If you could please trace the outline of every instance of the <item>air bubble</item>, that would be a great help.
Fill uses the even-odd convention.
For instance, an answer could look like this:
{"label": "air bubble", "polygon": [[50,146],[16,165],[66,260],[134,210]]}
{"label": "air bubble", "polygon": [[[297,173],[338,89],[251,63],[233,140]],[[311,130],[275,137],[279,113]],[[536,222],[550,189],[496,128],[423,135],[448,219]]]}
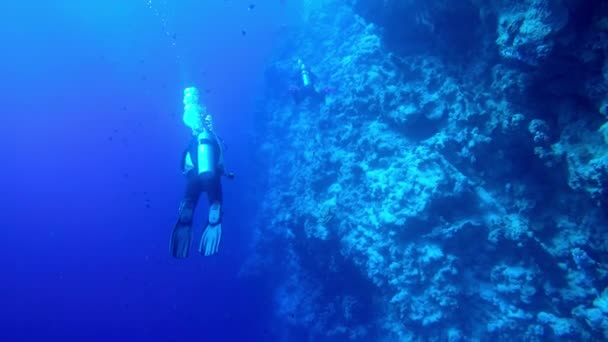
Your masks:
{"label": "air bubble", "polygon": [[178,52],[176,39],[174,39],[177,33],[173,33],[169,30],[169,26],[166,13],[167,11],[167,1],[163,0],[159,1],[147,0],[146,3],[148,7],[154,15],[160,21],[161,29],[166,37],[168,38],[171,43],[170,44],[175,50],[175,57],[178,64],[181,60],[180,54]]}

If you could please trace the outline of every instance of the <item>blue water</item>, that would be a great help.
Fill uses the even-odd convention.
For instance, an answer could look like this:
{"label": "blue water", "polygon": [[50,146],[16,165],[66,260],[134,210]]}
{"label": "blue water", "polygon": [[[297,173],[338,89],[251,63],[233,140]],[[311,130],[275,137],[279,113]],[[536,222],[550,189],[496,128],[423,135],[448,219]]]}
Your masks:
{"label": "blue water", "polygon": [[[0,3],[0,82],[2,166],[1,222],[0,341],[62,340],[67,341],[127,341],[242,340],[265,336],[267,326],[263,287],[236,279],[250,245],[256,194],[246,191],[250,186],[254,102],[261,96],[264,66],[295,11],[295,7],[278,3],[261,4],[250,12],[246,1],[182,1],[176,4],[165,1],[65,1]],[[222,258],[193,257],[180,261],[169,258],[168,241],[185,185],[178,160],[191,134],[181,121],[181,91],[191,84],[203,89],[203,101],[214,116],[216,129],[228,146],[225,166],[238,177],[224,185],[225,209]],[[198,240],[207,206],[204,199],[199,209],[194,241]]]}
{"label": "blue water", "polygon": [[[608,5],[599,1],[504,0],[486,1],[269,0],[262,2],[231,0],[117,0],[91,1],[61,0],[49,2],[0,1],[0,341],[487,341],[596,341],[608,339],[608,196]],[[195,250],[207,220],[208,201],[203,195],[196,212],[189,259],[177,260],[170,256],[169,239],[187,183],[181,171],[183,151],[191,139],[191,130],[183,124],[183,90],[191,86],[199,87],[202,103],[213,116],[215,130],[225,142],[225,169],[236,174],[235,180],[223,179],[223,234],[218,255],[203,257]]]}

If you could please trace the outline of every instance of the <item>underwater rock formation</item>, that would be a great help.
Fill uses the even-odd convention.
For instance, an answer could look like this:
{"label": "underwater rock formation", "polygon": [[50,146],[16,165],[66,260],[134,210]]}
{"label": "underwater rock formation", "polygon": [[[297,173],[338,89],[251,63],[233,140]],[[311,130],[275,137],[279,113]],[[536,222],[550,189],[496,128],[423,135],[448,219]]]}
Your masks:
{"label": "underwater rock formation", "polygon": [[[472,339],[535,340],[559,339],[586,340],[608,339],[608,280],[607,276],[608,186],[607,100],[608,10],[605,5],[570,1],[462,1],[455,7],[452,1],[357,1],[350,7],[331,3],[309,15],[307,28],[292,39],[299,44],[287,50],[268,70],[269,91],[260,115],[260,157],[269,169],[256,242],[256,256],[250,267],[255,270],[274,265],[276,313],[285,326],[275,333],[283,340],[349,341],[468,340]],[[287,89],[294,74],[299,78],[299,57],[311,68],[317,90],[330,89],[321,101],[312,97],[296,102]],[[413,45],[402,49],[395,40],[410,36]],[[464,47],[457,45],[463,37],[475,37]],[[449,30],[472,18],[455,33]]]}

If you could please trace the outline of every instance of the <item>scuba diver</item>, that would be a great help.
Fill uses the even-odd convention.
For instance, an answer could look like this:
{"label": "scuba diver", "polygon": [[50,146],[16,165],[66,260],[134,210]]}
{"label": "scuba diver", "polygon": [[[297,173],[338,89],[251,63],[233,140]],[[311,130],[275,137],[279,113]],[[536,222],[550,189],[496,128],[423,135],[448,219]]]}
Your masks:
{"label": "scuba diver", "polygon": [[170,251],[172,256],[176,258],[188,258],[191,242],[191,231],[194,214],[201,193],[206,192],[209,202],[208,223],[202,235],[199,246],[199,252],[206,256],[213,255],[218,251],[221,238],[222,196],[221,177],[225,176],[230,179],[234,179],[234,174],[225,172],[223,162],[223,149],[221,139],[214,133],[211,115],[206,112],[206,108],[198,103],[199,92],[195,87],[185,88],[184,95],[184,113],[183,120],[186,125],[192,129],[193,136],[182,157],[182,172],[186,175],[187,181],[185,194],[179,208],[178,220],[173,229],[170,241]]}
{"label": "scuba diver", "polygon": [[317,78],[312,74],[308,68],[301,59],[297,59],[298,70],[297,77],[297,82],[302,84],[299,86],[290,86],[289,91],[292,95],[296,104],[300,103],[304,100],[308,98],[316,102],[323,102],[327,93],[329,92],[329,88],[325,88],[321,91],[318,91],[313,83]]}

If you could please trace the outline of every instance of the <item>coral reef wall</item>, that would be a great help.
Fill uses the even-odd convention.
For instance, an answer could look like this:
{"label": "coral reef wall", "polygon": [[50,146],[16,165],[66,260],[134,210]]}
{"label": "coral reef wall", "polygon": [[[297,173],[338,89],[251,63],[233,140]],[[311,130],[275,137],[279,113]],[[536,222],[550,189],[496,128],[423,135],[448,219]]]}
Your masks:
{"label": "coral reef wall", "polygon": [[[352,0],[346,3],[329,1],[309,12],[307,29],[294,33],[293,42],[267,71],[268,95],[259,112],[259,154],[267,170],[261,215],[256,231],[255,255],[248,267],[253,273],[271,268],[277,324],[274,332],[279,340],[364,341],[565,340],[599,340],[608,338],[608,216],[608,7],[601,2],[565,0],[485,1]],[[296,59],[306,62],[316,90],[307,96],[297,86],[301,75]]]}

